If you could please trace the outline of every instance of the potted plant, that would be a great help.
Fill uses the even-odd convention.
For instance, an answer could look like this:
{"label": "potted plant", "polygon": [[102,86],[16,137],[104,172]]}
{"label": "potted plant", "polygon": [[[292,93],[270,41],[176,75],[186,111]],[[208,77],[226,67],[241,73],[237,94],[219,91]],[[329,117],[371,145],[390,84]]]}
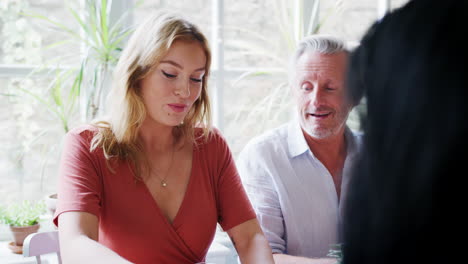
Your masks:
{"label": "potted plant", "polygon": [[21,203],[11,205],[7,207],[0,207],[0,222],[9,225],[11,231],[13,236],[13,241],[9,243],[10,249],[15,253],[22,254],[22,247],[24,240],[29,234],[37,232],[40,226],[39,222],[40,218],[45,212],[45,205],[42,201],[34,203],[26,200]]}
{"label": "potted plant", "polygon": [[[52,70],[47,70],[47,76],[51,78],[50,84],[45,91],[33,92],[26,88],[18,87],[18,95],[25,95],[31,97],[45,107],[62,126],[64,135],[76,123],[88,122],[100,116],[103,110],[103,102],[110,84],[110,77],[127,37],[134,30],[129,27],[124,27],[124,20],[130,10],[126,12],[116,21],[112,21],[111,16],[112,1],[106,0],[85,0],[82,6],[74,1],[66,1],[65,5],[69,13],[71,26],[66,24],[47,15],[30,12],[24,12],[20,14],[34,19],[61,36],[60,40],[46,48],[52,49],[71,43],[81,43],[82,56],[79,64],[71,67],[65,63],[71,55],[77,53],[77,49],[70,49],[70,54],[63,54],[53,59],[55,61],[64,61],[64,65]],[[44,198],[48,211],[53,215],[57,198],[57,193],[51,193]],[[44,164],[55,154],[57,149],[61,149],[59,140],[58,143],[52,147],[50,152],[44,156]],[[55,63],[47,62],[35,68],[34,72],[42,72]],[[38,137],[45,135],[49,132],[44,129]]]}
{"label": "potted plant", "polygon": [[[56,73],[51,83],[54,107],[62,108],[68,105],[78,105],[79,111],[81,121],[87,122],[100,116],[103,110],[103,102],[109,87],[111,73],[118,60],[126,39],[134,30],[130,27],[124,27],[123,22],[126,18],[129,10],[122,15],[117,21],[113,21],[111,14],[112,1],[104,0],[85,0],[81,9],[72,1],[67,1],[66,5],[70,16],[70,20],[79,30],[65,24],[46,15],[33,13],[24,14],[36,19],[55,32],[64,37],[49,46],[57,47],[73,43],[81,43],[82,54],[80,63],[77,68],[58,70],[59,74]],[[78,52],[73,48],[70,54],[65,54],[53,59],[66,61],[66,58]],[[65,96],[69,97],[70,102],[62,102]],[[62,112],[55,112],[62,119]],[[46,63],[36,70],[42,70]],[[65,132],[68,131],[68,126],[64,125]]]}

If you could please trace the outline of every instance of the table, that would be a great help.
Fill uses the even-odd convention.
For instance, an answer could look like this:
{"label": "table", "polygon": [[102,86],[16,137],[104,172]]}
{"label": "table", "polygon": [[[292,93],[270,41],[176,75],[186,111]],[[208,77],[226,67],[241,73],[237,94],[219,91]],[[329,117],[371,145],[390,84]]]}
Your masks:
{"label": "table", "polygon": [[231,250],[217,241],[213,241],[208,251],[206,258],[206,262],[210,263],[223,264],[228,264],[228,259],[231,254]]}
{"label": "table", "polygon": [[[36,260],[35,257],[24,257],[21,255],[12,253],[8,247],[8,241],[0,241],[0,264],[36,264]],[[206,259],[206,262],[218,264],[227,264],[227,260],[231,253],[231,250],[225,246],[215,241],[214,240],[208,251]],[[42,263],[47,264],[58,264],[56,254],[48,254],[41,257]]]}

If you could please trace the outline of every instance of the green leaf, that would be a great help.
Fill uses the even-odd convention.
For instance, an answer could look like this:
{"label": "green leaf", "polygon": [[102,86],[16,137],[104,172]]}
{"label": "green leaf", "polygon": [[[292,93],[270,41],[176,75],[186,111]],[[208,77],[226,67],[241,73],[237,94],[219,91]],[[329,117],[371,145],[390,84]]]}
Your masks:
{"label": "green leaf", "polygon": [[[102,85],[98,83],[95,75],[94,70],[105,65],[111,70],[116,63],[121,52],[123,43],[133,30],[130,29],[122,30],[122,21],[135,7],[128,10],[119,18],[117,22],[110,25],[110,13],[112,4],[112,0],[104,0],[98,1],[90,0],[86,0],[83,9],[79,10],[75,7],[76,1],[67,1],[66,5],[72,21],[75,25],[72,30],[68,27],[43,15],[35,14],[30,14],[31,17],[42,20],[65,35],[61,40],[51,44],[46,48],[53,49],[67,43],[75,43],[78,41],[84,44],[85,53],[79,67],[62,71],[60,70],[54,70],[47,73],[55,75],[49,86],[50,92],[47,98],[42,97],[37,94],[33,94],[23,91],[33,98],[38,101],[54,114],[61,122],[65,131],[68,131],[68,124],[73,115],[76,111],[79,102],[83,96],[89,97],[82,100],[91,107],[98,109],[100,106],[89,102],[95,102],[95,97],[99,98],[103,96],[100,91]],[[67,59],[67,55],[56,57],[38,68],[34,71],[51,67],[48,65],[58,65]],[[86,93],[82,92],[84,88],[88,89]],[[89,109],[84,111],[90,112]],[[141,4],[140,0],[137,4]]]}
{"label": "green leaf", "polygon": [[0,207],[0,222],[12,226],[29,226],[37,224],[39,222],[40,216],[46,212],[46,206],[43,200],[33,203],[27,200],[25,200],[20,203],[12,204],[7,207]]}
{"label": "green leaf", "polygon": [[106,46],[108,45],[108,14],[110,14],[110,6],[111,5],[107,6],[107,1],[105,0],[101,0],[100,16],[101,34],[102,41],[105,47]]}
{"label": "green leaf", "polygon": [[59,107],[63,105],[62,98],[61,90],[62,84],[62,78],[58,78],[52,87],[52,97],[55,104],[55,105],[59,106]]}
{"label": "green leaf", "polygon": [[20,13],[22,14],[30,17],[39,19],[47,22],[55,26],[61,30],[75,37],[80,38],[79,34],[76,34],[76,32],[62,24],[58,22],[52,20],[45,16],[39,14],[31,13]]}

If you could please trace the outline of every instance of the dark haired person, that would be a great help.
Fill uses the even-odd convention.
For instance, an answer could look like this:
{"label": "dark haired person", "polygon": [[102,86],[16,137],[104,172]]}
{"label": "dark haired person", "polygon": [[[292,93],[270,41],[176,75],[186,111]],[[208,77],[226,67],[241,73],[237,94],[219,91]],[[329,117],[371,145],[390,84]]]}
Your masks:
{"label": "dark haired person", "polygon": [[468,51],[464,39],[468,34],[467,14],[468,10],[468,1],[452,0],[441,1],[415,0],[398,10],[386,16],[382,21],[371,28],[352,57],[349,74],[349,87],[356,94],[364,94],[367,101],[367,116],[364,120],[364,146],[350,188],[344,223],[345,229],[344,264],[431,263],[452,263],[463,262],[464,257],[466,220],[461,216],[466,206],[462,196],[465,191],[466,166],[468,162],[468,142],[466,138],[468,134],[468,72],[464,64],[468,61]]}

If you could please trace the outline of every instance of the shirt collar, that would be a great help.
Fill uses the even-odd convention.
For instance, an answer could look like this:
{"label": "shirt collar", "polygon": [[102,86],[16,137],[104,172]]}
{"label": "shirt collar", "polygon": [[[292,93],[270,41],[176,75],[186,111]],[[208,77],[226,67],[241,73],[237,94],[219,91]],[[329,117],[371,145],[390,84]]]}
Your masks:
{"label": "shirt collar", "polygon": [[291,158],[294,157],[298,156],[308,151],[309,147],[306,141],[301,128],[299,121],[296,119],[295,120],[290,122],[288,126],[288,142],[289,154]]}

